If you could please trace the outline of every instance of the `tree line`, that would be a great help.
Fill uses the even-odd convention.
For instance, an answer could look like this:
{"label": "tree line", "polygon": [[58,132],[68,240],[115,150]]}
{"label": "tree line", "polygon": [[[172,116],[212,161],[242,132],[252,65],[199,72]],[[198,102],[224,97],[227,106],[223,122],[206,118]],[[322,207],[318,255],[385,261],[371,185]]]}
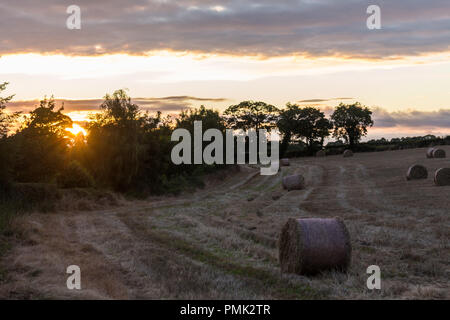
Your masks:
{"label": "tree line", "polygon": [[[370,109],[358,103],[348,105],[340,104],[328,120],[320,109],[290,104],[281,109],[263,102],[245,101],[229,107],[221,114],[216,110],[203,107],[184,110],[176,117],[162,116],[161,112],[151,115],[134,103],[124,90],[119,90],[105,96],[98,113],[92,114],[86,126],[88,135],[74,135],[65,129],[72,127],[73,120],[63,113],[64,105],[56,106],[54,99],[43,99],[37,107],[26,116],[5,112],[6,105],[14,96],[0,98],[0,186],[4,189],[14,183],[54,183],[63,188],[95,187],[111,189],[121,192],[141,194],[177,192],[193,184],[200,184],[202,174],[223,167],[219,165],[174,165],[169,157],[175,143],[171,141],[172,132],[180,127],[193,133],[194,121],[202,121],[203,130],[215,128],[224,133],[226,129],[243,130],[255,129],[278,130],[282,135],[281,153],[286,152],[292,142],[303,141],[311,154],[324,146],[325,139],[330,136],[343,140],[352,149],[373,124]],[[6,89],[7,82],[0,85],[0,93]]]}

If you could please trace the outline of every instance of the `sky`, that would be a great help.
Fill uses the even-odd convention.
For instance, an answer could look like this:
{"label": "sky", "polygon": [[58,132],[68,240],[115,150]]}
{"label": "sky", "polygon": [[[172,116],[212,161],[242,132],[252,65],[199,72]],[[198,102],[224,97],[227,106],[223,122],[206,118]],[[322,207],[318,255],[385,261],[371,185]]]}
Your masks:
{"label": "sky", "polygon": [[[253,1],[237,0],[126,0],[2,0],[0,4],[0,82],[11,82],[5,94],[15,94],[14,100],[8,106],[9,110],[29,111],[45,96],[54,95],[74,120],[83,120],[88,112],[97,111],[103,95],[125,87],[131,97],[146,110],[174,113],[186,108],[203,105],[220,110],[244,100],[260,100],[282,107],[288,102],[316,106],[329,113],[338,104],[358,101],[374,110],[375,127],[369,131],[368,138],[405,136],[431,134],[450,135],[450,0],[338,0],[257,0]],[[367,26],[369,5],[377,5],[381,10],[381,29],[370,30]],[[66,11],[70,5],[78,5],[81,13],[81,29],[68,29],[66,23],[71,14]]]}

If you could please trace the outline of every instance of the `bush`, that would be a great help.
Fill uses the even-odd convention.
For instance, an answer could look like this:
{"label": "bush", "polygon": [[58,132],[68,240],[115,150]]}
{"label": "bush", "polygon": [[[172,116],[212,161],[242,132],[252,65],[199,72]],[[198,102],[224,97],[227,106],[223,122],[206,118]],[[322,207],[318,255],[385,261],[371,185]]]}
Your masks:
{"label": "bush", "polygon": [[88,188],[94,186],[94,181],[92,177],[87,170],[83,167],[76,161],[71,161],[67,167],[58,175],[57,182],[59,187],[64,188]]}

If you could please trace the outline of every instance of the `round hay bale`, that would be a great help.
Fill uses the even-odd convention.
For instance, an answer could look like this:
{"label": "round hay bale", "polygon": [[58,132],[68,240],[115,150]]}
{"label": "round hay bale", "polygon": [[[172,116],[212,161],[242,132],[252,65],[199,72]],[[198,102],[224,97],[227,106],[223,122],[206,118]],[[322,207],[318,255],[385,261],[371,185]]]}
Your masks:
{"label": "round hay bale", "polygon": [[296,190],[300,190],[305,188],[305,180],[303,176],[298,174],[296,175],[292,175],[284,177],[282,181],[283,188],[288,190],[289,191]]}
{"label": "round hay bale", "polygon": [[333,269],[345,272],[350,264],[352,251],[350,237],[345,224],[339,219],[321,219],[317,218],[303,219],[294,219],[290,218],[281,231],[279,246],[279,259],[282,272],[289,273],[293,273],[302,275],[315,274],[322,271]]}
{"label": "round hay bale", "polygon": [[432,152],[433,159],[434,158],[446,158],[446,152],[442,149],[438,148],[434,148]]}
{"label": "round hay bale", "polygon": [[281,161],[280,162],[281,166],[290,166],[290,162],[288,158],[284,158],[279,160]]}
{"label": "round hay bale", "polygon": [[343,155],[345,158],[349,157],[353,157],[353,152],[350,150],[348,149],[344,151]]}
{"label": "round hay bale", "polygon": [[428,149],[426,153],[427,158],[433,158],[433,152],[435,148],[433,147],[432,147]]}
{"label": "round hay bale", "polygon": [[406,177],[408,181],[411,180],[427,179],[428,177],[428,172],[426,168],[424,166],[420,165],[414,165],[410,167],[407,172]]}
{"label": "round hay bale", "polygon": [[450,186],[450,168],[439,168],[435,173],[434,181],[436,186]]}
{"label": "round hay bale", "polygon": [[316,157],[326,157],[326,151],[324,150],[320,150],[316,153]]}

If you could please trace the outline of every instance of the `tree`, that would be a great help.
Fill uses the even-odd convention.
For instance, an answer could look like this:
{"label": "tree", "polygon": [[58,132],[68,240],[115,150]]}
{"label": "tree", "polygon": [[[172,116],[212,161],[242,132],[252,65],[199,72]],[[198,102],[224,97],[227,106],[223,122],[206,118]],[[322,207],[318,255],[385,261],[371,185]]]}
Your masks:
{"label": "tree", "polygon": [[190,109],[186,111],[182,111],[179,116],[176,120],[176,127],[186,129],[193,133],[195,121],[201,121],[203,131],[210,129],[217,129],[224,133],[226,127],[223,119],[220,115],[218,111],[212,109],[208,109],[202,106],[197,109]]}
{"label": "tree", "polygon": [[124,90],[117,90],[112,95],[106,94],[103,102],[100,107],[101,113],[95,115],[92,120],[88,128],[89,132],[87,139],[87,146],[88,152],[86,165],[97,179],[105,186],[111,187],[119,191],[124,191],[129,188],[137,174],[139,165],[138,158],[139,135],[145,121],[145,116],[142,115],[138,105],[132,103],[131,99]]}
{"label": "tree", "polygon": [[275,126],[277,118],[278,110],[275,106],[263,102],[245,101],[237,105],[233,105],[227,108],[224,113],[226,117],[227,125],[231,128],[236,130],[241,129],[245,131],[252,129],[258,130],[263,129],[270,130]]}
{"label": "tree", "polygon": [[336,138],[343,138],[346,142],[352,148],[358,143],[362,136],[366,136],[368,127],[372,127],[374,123],[372,119],[372,111],[358,102],[353,104],[347,105],[341,103],[335,110],[331,117],[334,127],[333,136]]}
{"label": "tree", "polygon": [[58,109],[55,110],[56,106],[53,95],[48,101],[46,97],[45,99],[40,101],[40,106],[34,110],[30,112],[30,116],[25,119],[24,123],[26,128],[34,130],[36,134],[56,134],[59,138],[63,138],[67,136],[67,132],[66,129],[72,127],[73,122],[70,117],[63,114],[62,112],[64,109],[64,104]]}
{"label": "tree", "polygon": [[329,135],[329,131],[332,127],[331,123],[319,109],[312,107],[305,107],[303,108],[297,105],[288,103],[286,109],[281,111],[277,122],[278,129],[283,136],[282,146],[282,150],[287,148],[287,145],[292,138],[304,139],[307,144],[310,151],[313,151],[314,145],[317,143],[323,146],[324,139]]}
{"label": "tree", "polygon": [[[19,115],[18,112],[12,114],[8,114],[4,112],[6,105],[13,97],[13,95],[4,98],[0,97],[0,188],[1,188],[0,192],[4,192],[5,188],[9,183],[11,179],[12,151],[12,147],[7,138],[9,132],[11,127]],[[4,91],[9,83],[6,82],[1,84],[0,85],[0,92]]]}
{"label": "tree", "polygon": [[[6,137],[12,125],[17,118],[21,112],[17,112],[12,114],[8,114],[4,112],[6,105],[9,101],[11,101],[14,96],[15,95],[11,95],[4,98],[0,97],[0,138],[2,138]],[[9,83],[7,82],[3,82],[5,83],[0,84],[0,92],[4,91]]]}
{"label": "tree", "polygon": [[68,159],[68,152],[69,138],[66,129],[72,126],[72,122],[71,118],[63,114],[63,106],[57,109],[53,96],[48,100],[45,98],[40,102],[40,106],[30,112],[30,116],[25,118],[22,126],[18,133],[12,137],[16,150],[15,169],[15,176],[18,181],[23,182],[49,182],[61,171]]}
{"label": "tree", "polygon": [[[220,115],[218,111],[212,109],[208,109],[202,106],[197,109],[190,109],[181,113],[176,120],[176,129],[187,129],[191,134],[191,145],[195,146],[194,137],[194,126],[195,122],[201,122],[202,135],[210,129],[214,129],[215,133],[207,138],[213,143],[220,143],[220,138],[223,141],[226,128],[225,121]],[[197,144],[201,149],[202,155],[205,150],[206,146],[211,143],[202,140],[202,144]],[[185,171],[189,171],[197,169],[197,168],[190,166],[181,166],[180,168]],[[191,152],[191,159],[194,159],[195,150],[192,147]],[[212,154],[219,156],[214,150]],[[223,145],[223,152],[225,152],[225,145]]]}
{"label": "tree", "polygon": [[142,115],[139,106],[133,103],[132,102],[130,97],[129,97],[124,89],[120,89],[115,91],[112,95],[106,94],[104,98],[104,102],[99,106],[102,111],[98,116],[98,121],[104,124],[112,124],[122,126],[128,126],[130,125],[137,126],[142,118]]}

